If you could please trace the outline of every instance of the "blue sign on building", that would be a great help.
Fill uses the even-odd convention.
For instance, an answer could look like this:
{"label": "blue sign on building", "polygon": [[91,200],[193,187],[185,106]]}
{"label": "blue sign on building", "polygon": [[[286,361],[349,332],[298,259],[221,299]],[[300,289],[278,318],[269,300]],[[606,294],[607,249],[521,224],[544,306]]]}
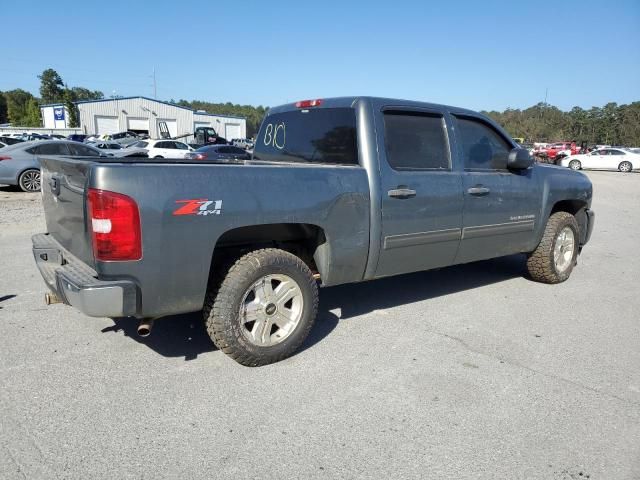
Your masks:
{"label": "blue sign on building", "polygon": [[59,120],[64,120],[65,118],[65,111],[63,107],[55,107],[54,110],[54,120],[58,121]]}

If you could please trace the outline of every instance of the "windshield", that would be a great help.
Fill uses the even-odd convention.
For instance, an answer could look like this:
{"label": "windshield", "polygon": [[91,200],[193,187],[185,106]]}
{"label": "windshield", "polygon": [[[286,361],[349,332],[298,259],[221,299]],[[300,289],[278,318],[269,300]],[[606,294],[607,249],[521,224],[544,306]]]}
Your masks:
{"label": "windshield", "polygon": [[354,109],[348,108],[322,108],[297,110],[269,115],[264,119],[257,137],[253,158],[258,160],[292,162],[341,164],[354,165],[358,164],[358,157],[356,135],[356,122]]}

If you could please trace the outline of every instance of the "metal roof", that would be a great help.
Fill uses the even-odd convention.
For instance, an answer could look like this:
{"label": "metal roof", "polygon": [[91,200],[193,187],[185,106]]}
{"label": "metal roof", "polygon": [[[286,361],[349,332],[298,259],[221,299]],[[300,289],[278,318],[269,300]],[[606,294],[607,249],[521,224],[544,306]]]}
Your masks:
{"label": "metal roof", "polygon": [[[187,110],[199,115],[214,116],[242,119],[247,119],[245,117],[227,114],[219,114],[204,112],[188,107],[143,96],[130,96],[126,97],[110,98],[92,100],[84,100],[72,102],[76,105],[90,103],[97,103],[115,101],[137,99],[141,99],[171,106],[178,108]],[[41,104],[40,107],[60,107],[64,106],[64,103],[55,103],[51,104]]]}

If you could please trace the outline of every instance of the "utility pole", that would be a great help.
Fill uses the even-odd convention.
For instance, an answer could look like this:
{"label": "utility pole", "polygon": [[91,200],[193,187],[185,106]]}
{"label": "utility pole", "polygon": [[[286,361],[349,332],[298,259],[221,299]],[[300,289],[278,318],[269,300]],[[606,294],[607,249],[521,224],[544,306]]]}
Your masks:
{"label": "utility pole", "polygon": [[154,99],[157,99],[157,91],[156,78],[155,67],[153,67],[153,83]]}
{"label": "utility pole", "polygon": [[540,111],[540,118],[542,121],[544,114],[544,110],[545,110],[547,105],[548,91],[548,86],[545,90],[545,95],[544,99],[543,106]]}

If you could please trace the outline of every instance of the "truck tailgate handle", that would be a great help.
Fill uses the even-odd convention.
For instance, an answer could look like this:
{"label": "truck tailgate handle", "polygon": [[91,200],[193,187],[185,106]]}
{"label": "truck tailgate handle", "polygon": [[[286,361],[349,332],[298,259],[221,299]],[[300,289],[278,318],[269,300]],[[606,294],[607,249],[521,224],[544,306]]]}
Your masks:
{"label": "truck tailgate handle", "polygon": [[413,197],[416,195],[416,191],[412,189],[404,188],[397,188],[388,191],[388,196],[394,198],[399,198],[404,199],[408,198]]}
{"label": "truck tailgate handle", "polygon": [[472,187],[467,190],[467,192],[471,195],[478,196],[482,196],[486,195],[490,193],[490,189],[485,187],[477,186],[476,187]]}

